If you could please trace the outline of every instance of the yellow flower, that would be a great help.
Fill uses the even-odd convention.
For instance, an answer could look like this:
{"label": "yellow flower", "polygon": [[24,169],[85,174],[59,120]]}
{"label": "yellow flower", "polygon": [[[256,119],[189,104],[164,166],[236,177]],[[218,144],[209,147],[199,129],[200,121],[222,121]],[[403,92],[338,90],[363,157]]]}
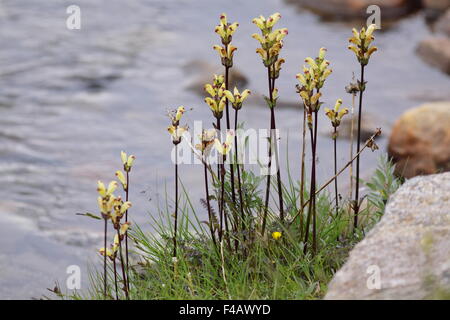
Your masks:
{"label": "yellow flower", "polygon": [[218,100],[217,99],[219,98],[213,99],[209,97],[206,97],[204,101],[208,104],[215,117],[219,119],[222,118],[224,107],[225,109],[226,101],[226,97],[222,92],[223,97]]}
{"label": "yellow flower", "polygon": [[219,25],[215,27],[215,31],[220,37],[222,41],[222,42],[225,46],[229,44],[230,43],[232,39],[232,35],[234,34],[236,30],[239,25],[237,22],[230,24],[227,21],[227,17],[225,13],[222,13],[220,17],[220,21]]}
{"label": "yellow flower", "polygon": [[130,172],[131,170],[131,168],[135,159],[135,156],[133,155],[127,156],[127,154],[123,151],[121,151],[121,157],[122,163],[126,172]]}
{"label": "yellow flower", "polygon": [[172,142],[175,144],[176,144],[180,143],[182,138],[184,134],[188,129],[186,125],[186,127],[177,127],[172,125],[167,128],[167,129],[172,138]]}
{"label": "yellow flower", "polygon": [[371,24],[366,30],[364,27],[359,31],[354,28],[352,30],[353,36],[349,38],[350,46],[349,44],[348,49],[354,52],[357,58],[361,65],[367,65],[372,54],[377,51],[377,47],[373,46],[370,46],[374,38],[373,33],[376,28],[376,24]]}
{"label": "yellow flower", "polygon": [[[276,24],[281,17],[280,13],[275,13],[267,19],[263,16],[261,16],[252,20],[253,23],[256,24],[261,31],[261,35],[257,34],[252,34],[252,37],[258,41],[262,45],[256,51],[261,57],[265,66],[269,67],[277,62],[280,51],[283,46],[283,41],[284,37],[289,33],[287,28],[272,30],[274,25]],[[278,63],[276,67],[278,73],[281,65],[284,61],[284,60]]]}
{"label": "yellow flower", "polygon": [[122,163],[124,166],[127,162],[127,154],[123,151],[121,151],[121,157]]}
{"label": "yellow flower", "polygon": [[132,205],[130,201],[127,201],[123,203],[120,207],[120,213],[123,214],[129,209]]}
{"label": "yellow flower", "polygon": [[274,240],[278,240],[282,237],[282,233],[277,231],[272,233],[272,237]]}
{"label": "yellow flower", "polygon": [[222,143],[218,140],[220,139],[215,139],[215,147],[217,151],[221,154],[225,156],[229,153],[232,147],[234,136],[234,131],[232,130],[228,130],[227,133],[226,138],[224,143]]}
{"label": "yellow flower", "polygon": [[183,114],[184,114],[185,110],[184,106],[180,106],[177,108],[176,117],[175,115],[175,120],[179,122],[180,121]]}
{"label": "yellow flower", "polygon": [[275,13],[271,15],[268,19],[266,23],[267,27],[273,27],[278,21],[281,17],[281,14],[279,13]]}
{"label": "yellow flower", "polygon": [[232,67],[233,63],[233,58],[234,52],[238,49],[232,45],[227,45],[226,48],[218,45],[213,45],[213,49],[217,51],[220,55],[222,64],[227,67]]}
{"label": "yellow flower", "polygon": [[259,16],[261,17],[255,18],[251,21],[259,27],[263,33],[266,33],[270,32],[272,27],[278,22],[281,17],[281,13],[273,13],[266,21],[266,19],[263,15]]}
{"label": "yellow flower", "polygon": [[224,94],[232,104],[233,108],[237,110],[239,110],[242,108],[242,104],[245,99],[249,96],[251,92],[247,89],[246,88],[241,94],[235,86],[233,93],[232,93],[228,90],[224,90]]}
{"label": "yellow flower", "polygon": [[99,253],[103,256],[105,256],[105,251],[108,258],[109,257],[111,258],[113,255],[113,251],[111,249],[107,248],[106,247],[106,251],[104,247],[103,247],[99,249]]}
{"label": "yellow flower", "polygon": [[342,99],[337,99],[336,103],[333,110],[328,109],[330,108],[325,108],[325,111],[326,115],[330,120],[333,126],[334,127],[338,127],[344,115],[348,113],[348,108],[340,108],[342,104]]}
{"label": "yellow flower", "polygon": [[120,235],[125,235],[125,234],[128,230],[131,224],[130,222],[124,222],[126,223],[122,224],[119,231]]}
{"label": "yellow flower", "polygon": [[125,176],[122,171],[118,170],[115,174],[118,179],[122,185],[124,190],[127,190],[127,184]]}
{"label": "yellow flower", "polygon": [[116,189],[118,185],[119,184],[115,181],[111,181],[108,186],[108,188],[105,188],[105,186],[103,182],[102,181],[98,181],[97,184],[97,190],[101,197],[105,198],[106,197],[112,195],[112,194]]}
{"label": "yellow flower", "polygon": [[102,181],[98,181],[97,184],[97,190],[101,197],[105,197],[106,195],[106,189],[104,183]]}

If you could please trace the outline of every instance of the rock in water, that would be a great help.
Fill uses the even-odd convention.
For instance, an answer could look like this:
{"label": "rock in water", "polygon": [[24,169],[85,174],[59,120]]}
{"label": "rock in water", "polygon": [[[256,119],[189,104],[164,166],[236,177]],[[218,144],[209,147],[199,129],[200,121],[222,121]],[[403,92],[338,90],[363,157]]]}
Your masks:
{"label": "rock in water", "polygon": [[450,291],[450,172],[434,175],[414,178],[408,181],[393,195],[389,201],[382,219],[350,253],[349,259],[335,275],[329,286],[325,299],[412,299],[449,298]]}
{"label": "rock in water", "polygon": [[424,61],[430,65],[435,67],[448,74],[450,74],[450,38],[441,34],[436,36],[431,36],[425,39],[420,42],[417,48],[417,53]]}
{"label": "rock in water", "polygon": [[341,19],[356,18],[366,19],[368,17],[367,8],[371,5],[376,5],[380,7],[381,13],[383,19],[395,19],[405,15],[419,8],[420,4],[418,0],[285,0],[289,3],[295,4],[308,9],[321,16],[328,18],[337,18]]}
{"label": "rock in water", "polygon": [[408,111],[401,116],[394,125],[389,141],[388,152],[396,164],[396,174],[409,178],[418,175],[435,173],[450,170],[450,102],[435,102],[428,103]]}

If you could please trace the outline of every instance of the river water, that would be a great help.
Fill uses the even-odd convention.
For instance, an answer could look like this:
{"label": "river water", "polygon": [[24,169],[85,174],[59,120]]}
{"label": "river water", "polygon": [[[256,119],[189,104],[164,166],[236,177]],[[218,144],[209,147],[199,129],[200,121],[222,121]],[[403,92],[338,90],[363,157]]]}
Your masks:
{"label": "river water", "polygon": [[[324,101],[330,105],[340,96],[348,106],[350,98],[343,89],[358,68],[354,56],[345,48],[352,25],[340,22],[324,22],[308,11],[301,11],[279,0],[267,1],[256,0],[215,2],[204,0],[132,0],[62,1],[2,0],[0,4],[0,184],[1,191],[0,208],[0,299],[39,297],[58,280],[64,289],[67,266],[75,265],[81,266],[83,287],[87,281],[86,265],[97,262],[95,249],[101,246],[101,223],[74,214],[96,210],[96,180],[111,180],[120,165],[120,150],[125,150],[136,155],[136,164],[132,174],[131,199],[134,203],[132,220],[151,230],[149,215],[164,194],[165,186],[171,191],[173,166],[170,160],[171,145],[166,130],[168,123],[165,110],[182,104],[193,109],[186,114],[186,121],[200,120],[211,123],[211,115],[201,96],[187,89],[197,74],[195,68],[185,68],[194,60],[215,65],[218,61],[217,53],[210,48],[219,41],[213,31],[220,13],[226,12],[231,20],[241,22],[233,41],[238,48],[234,65],[250,79],[248,86],[254,92],[266,92],[265,69],[254,51],[258,43],[249,37],[257,28],[250,22],[254,16],[280,11],[283,17],[279,25],[290,29],[282,52],[286,60],[278,85],[283,100],[296,102],[295,79],[305,56],[314,56],[321,46],[325,46],[334,71],[324,90]],[[414,54],[417,42],[430,33],[420,13],[405,18],[377,35],[376,43],[379,48],[367,69],[368,86],[365,107],[388,133],[390,126],[402,112],[423,102],[448,98],[449,79],[442,73],[427,66]],[[286,151],[285,143],[289,134],[291,170],[298,173],[300,109],[280,108],[277,112],[278,127],[282,128],[282,155]],[[201,166],[186,166],[181,172],[181,177],[196,205],[203,191]],[[249,104],[240,114],[247,128],[266,128],[270,122],[268,108]],[[331,175],[331,142],[326,135],[321,135],[319,145],[319,172],[322,180]],[[74,3],[81,8],[81,30],[67,30],[66,25],[66,7]],[[363,169],[368,173],[374,166],[379,153],[368,153],[364,155]],[[343,140],[339,142],[341,164],[348,155],[348,142]],[[386,136],[380,139],[380,149],[386,149]]]}

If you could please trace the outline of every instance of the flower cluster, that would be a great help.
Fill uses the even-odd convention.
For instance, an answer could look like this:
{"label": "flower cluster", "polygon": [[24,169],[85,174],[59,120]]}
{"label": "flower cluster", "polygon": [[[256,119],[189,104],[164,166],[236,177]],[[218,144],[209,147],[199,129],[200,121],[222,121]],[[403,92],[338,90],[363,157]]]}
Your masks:
{"label": "flower cluster", "polygon": [[245,99],[249,96],[251,92],[247,89],[240,93],[236,87],[235,87],[232,94],[230,90],[225,90],[224,93],[225,95],[232,104],[233,108],[236,110],[240,110]]}
{"label": "flower cluster", "polygon": [[237,22],[230,24],[227,22],[227,18],[225,14],[220,15],[220,24],[215,28],[215,32],[220,36],[223,46],[219,45],[214,45],[212,49],[217,50],[221,58],[222,65],[226,67],[232,67],[233,63],[233,57],[234,51],[238,49],[231,45],[232,36],[236,30],[239,25]]}
{"label": "flower cluster", "polygon": [[204,101],[208,104],[213,114],[217,119],[221,119],[223,115],[223,111],[226,105],[225,86],[224,79],[223,75],[214,75],[214,79],[213,84],[207,84],[204,86],[205,90],[211,97],[206,97]]}
{"label": "flower cluster", "polygon": [[[118,197],[114,196],[113,192],[117,189],[118,183],[115,181],[111,181],[107,187],[107,189],[102,181],[98,181],[97,186],[97,190],[99,194],[98,203],[99,208],[102,215],[105,220],[111,219],[112,224],[120,236],[116,235],[114,242],[111,246],[111,248],[101,248],[99,251],[101,255],[105,255],[112,260],[115,259],[117,250],[127,231],[130,225],[130,222],[126,222],[122,223],[120,222],[125,213],[131,206],[131,202],[127,201],[123,202],[120,196]],[[131,162],[130,168],[131,170],[132,163]]]}
{"label": "flower cluster", "polygon": [[321,96],[320,90],[323,86],[327,77],[333,72],[329,67],[330,62],[325,59],[326,48],[321,48],[318,55],[315,59],[308,57],[304,60],[309,66],[303,66],[303,73],[295,75],[299,82],[297,86],[297,91],[302,99],[308,114],[308,124],[311,125],[311,116],[312,112],[318,111],[322,103],[319,100]]}
{"label": "flower cluster", "polygon": [[325,112],[326,116],[330,119],[331,122],[333,127],[337,128],[340,124],[343,117],[345,115],[348,113],[348,108],[341,108],[342,103],[342,99],[337,99],[337,100],[333,109],[325,108]]}
{"label": "flower cluster", "polygon": [[352,29],[353,35],[349,40],[350,44],[347,48],[354,52],[360,64],[364,66],[368,64],[371,55],[376,51],[377,51],[377,47],[370,45],[374,39],[373,33],[376,27],[375,23],[367,27],[367,31],[364,27],[358,32],[355,28]]}
{"label": "flower cluster", "polygon": [[253,23],[256,24],[261,31],[261,34],[252,34],[253,38],[259,41],[261,47],[256,49],[256,51],[261,57],[265,66],[268,67],[274,66],[271,71],[271,78],[274,79],[278,78],[281,67],[281,65],[286,61],[278,56],[283,45],[283,39],[288,33],[288,29],[285,28],[273,30],[273,27],[281,17],[280,13],[276,13],[267,18],[261,16],[252,20]]}
{"label": "flower cluster", "polygon": [[174,145],[180,144],[183,134],[188,130],[188,126],[180,126],[180,122],[181,118],[185,111],[185,107],[183,106],[179,106],[176,111],[172,111],[168,113],[169,117],[171,120],[171,124],[167,129],[172,138],[172,141]]}
{"label": "flower cluster", "polygon": [[103,218],[108,220],[111,216],[111,212],[113,208],[115,197],[112,193],[117,189],[118,183],[115,181],[111,181],[108,186],[107,189],[102,181],[98,181],[97,186],[97,191],[99,194],[99,196],[97,200],[99,208]]}

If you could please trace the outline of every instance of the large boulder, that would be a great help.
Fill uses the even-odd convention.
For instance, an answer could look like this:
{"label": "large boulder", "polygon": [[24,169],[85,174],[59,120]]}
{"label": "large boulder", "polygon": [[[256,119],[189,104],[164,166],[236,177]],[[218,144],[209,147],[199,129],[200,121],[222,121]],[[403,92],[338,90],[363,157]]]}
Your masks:
{"label": "large boulder", "polygon": [[419,44],[417,48],[417,52],[420,57],[427,63],[435,67],[448,74],[450,74],[450,38],[444,35],[434,35],[426,38],[422,40]]}
{"label": "large boulder", "polygon": [[403,114],[395,123],[391,133],[388,148],[388,152],[396,164],[396,174],[409,178],[418,175],[435,173],[450,170],[450,102],[438,102],[428,103],[416,108],[410,110]]}
{"label": "large boulder", "polygon": [[392,196],[387,205],[384,215],[381,220],[351,252],[348,260],[336,274],[330,283],[325,299],[416,299],[449,298],[450,288],[450,172],[434,175],[414,178],[408,181]]}
{"label": "large boulder", "polygon": [[366,11],[370,5],[376,5],[380,7],[381,13],[383,19],[394,19],[403,16],[420,7],[420,1],[416,0],[285,0],[289,3],[292,3],[311,10],[315,13],[328,18],[346,19],[349,18],[360,18],[365,19],[369,16]]}

